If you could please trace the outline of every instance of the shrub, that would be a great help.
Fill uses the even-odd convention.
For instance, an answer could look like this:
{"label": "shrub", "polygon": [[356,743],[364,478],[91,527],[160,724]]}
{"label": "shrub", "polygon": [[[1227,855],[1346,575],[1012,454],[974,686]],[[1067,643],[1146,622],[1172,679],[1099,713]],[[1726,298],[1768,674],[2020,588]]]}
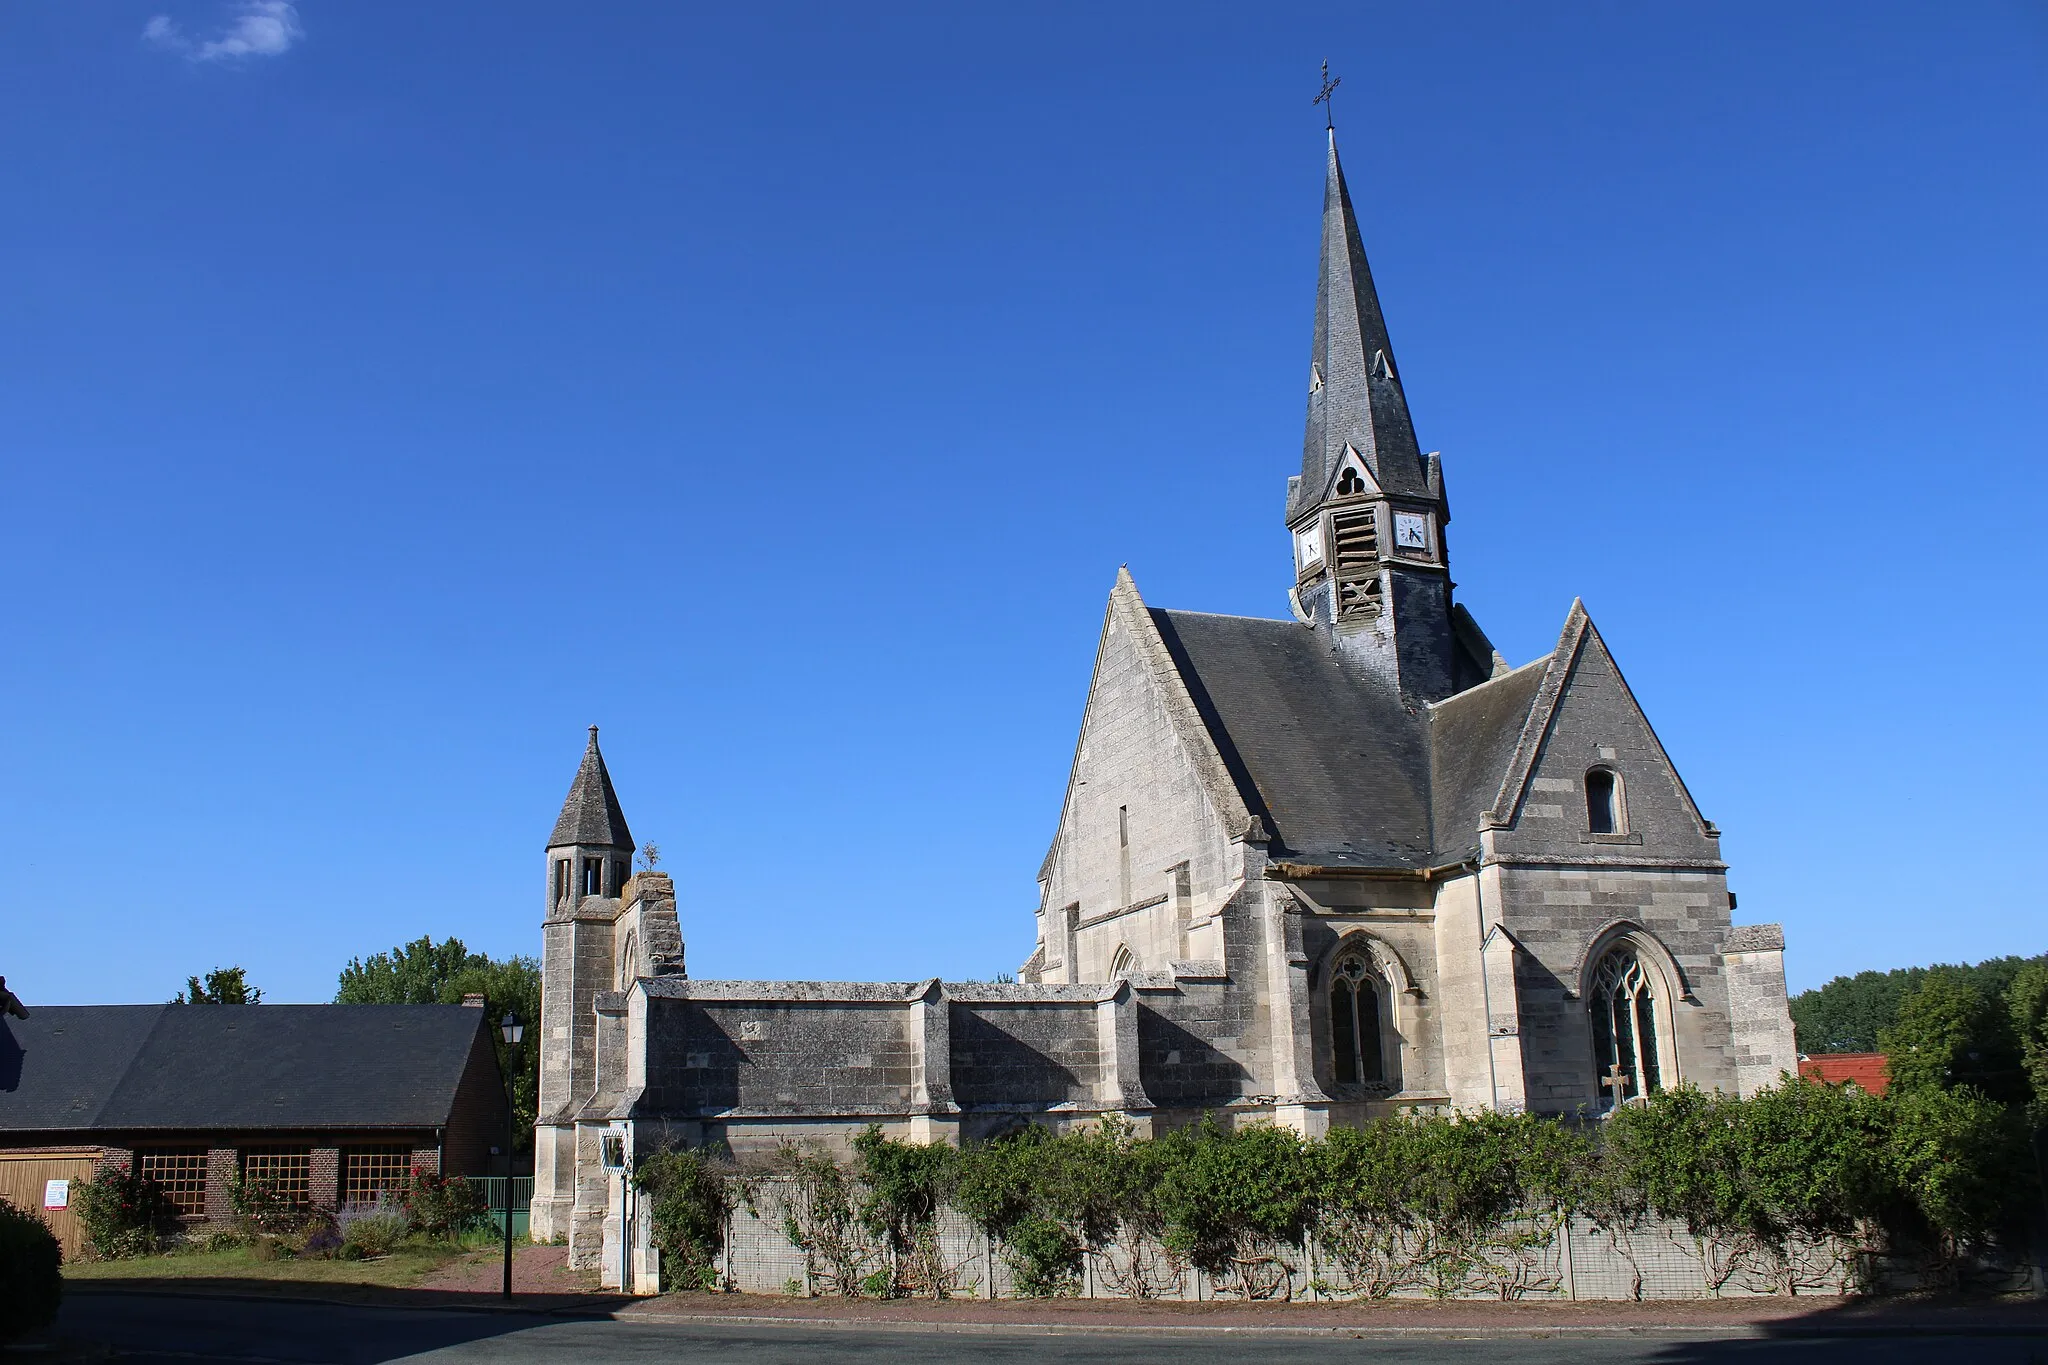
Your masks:
{"label": "shrub", "polygon": [[400,1198],[409,1229],[435,1241],[453,1240],[467,1226],[485,1212],[485,1202],[477,1188],[468,1180],[415,1167],[401,1189]]}
{"label": "shrub", "polygon": [[382,1200],[372,1206],[352,1206],[342,1210],[336,1221],[342,1244],[342,1254],[348,1259],[361,1259],[386,1255],[402,1240],[406,1232],[406,1218],[401,1206]]}
{"label": "shrub", "polygon": [[2017,1117],[1970,1088],[1908,1090],[1885,1096],[1888,1113],[1883,1158],[1889,1187],[1888,1222],[1896,1238],[1923,1242],[1946,1261],[1965,1245],[1980,1243],[2032,1216],[2041,1206],[2036,1171]]}
{"label": "shrub", "polygon": [[871,1125],[854,1140],[856,1171],[866,1195],[859,1208],[859,1218],[869,1232],[885,1241],[893,1255],[894,1273],[887,1294],[944,1296],[949,1276],[938,1247],[937,1216],[952,1192],[958,1154],[956,1148],[944,1143],[908,1143],[886,1138],[878,1125]]}
{"label": "shrub", "polygon": [[39,1216],[0,1199],[0,1341],[8,1341],[49,1324],[55,1319],[62,1297],[61,1250],[57,1239]]}
{"label": "shrub", "polygon": [[1003,1254],[1013,1273],[1016,1293],[1021,1297],[1042,1298],[1072,1295],[1079,1290],[1085,1248],[1067,1227],[1046,1217],[1028,1216],[1013,1225],[1003,1239]]}
{"label": "shrub", "polygon": [[781,1178],[776,1197],[785,1237],[804,1254],[807,1281],[825,1291],[850,1298],[867,1294],[875,1253],[865,1240],[856,1209],[857,1190],[851,1173],[827,1155],[786,1141],[779,1149],[773,1168]]}
{"label": "shrub", "polygon": [[247,1237],[288,1235],[303,1230],[313,1216],[305,1206],[280,1192],[272,1182],[235,1178],[229,1186],[229,1203],[238,1231]]}
{"label": "shrub", "polygon": [[320,1221],[308,1230],[296,1251],[297,1255],[311,1259],[333,1259],[342,1251],[344,1244],[343,1236],[335,1224],[325,1221]]}
{"label": "shrub", "polygon": [[1299,1243],[1312,1215],[1313,1197],[1307,1148],[1293,1131],[1267,1125],[1254,1125],[1227,1132],[1207,1118],[1198,1128],[1176,1131],[1150,1145],[1164,1160],[1154,1194],[1168,1249],[1185,1256],[1212,1274],[1235,1274],[1270,1250]]}
{"label": "shrub", "polygon": [[733,1202],[729,1177],[696,1151],[670,1149],[636,1163],[634,1185],[649,1196],[653,1241],[661,1253],[662,1289],[716,1289],[715,1258],[724,1245],[725,1224]]}
{"label": "shrub", "polygon": [[159,1184],[149,1177],[110,1167],[73,1190],[72,1202],[93,1254],[102,1259],[121,1259],[151,1254],[159,1250],[180,1228],[179,1210]]}

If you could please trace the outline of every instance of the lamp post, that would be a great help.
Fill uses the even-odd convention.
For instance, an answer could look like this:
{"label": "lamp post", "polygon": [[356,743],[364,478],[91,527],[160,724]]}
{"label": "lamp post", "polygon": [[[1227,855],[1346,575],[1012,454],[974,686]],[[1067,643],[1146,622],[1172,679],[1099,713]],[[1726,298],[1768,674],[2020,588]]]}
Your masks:
{"label": "lamp post", "polygon": [[[513,1270],[512,1197],[514,1163],[513,1156],[516,1129],[515,1108],[515,1093],[510,1072],[505,1077],[508,1100],[505,1143],[506,1165],[503,1199],[504,1231],[503,1266],[503,1297],[509,1301],[513,1296],[512,1277]],[[522,1042],[523,1026],[509,1010],[501,1021],[501,1035],[509,1050]]]}

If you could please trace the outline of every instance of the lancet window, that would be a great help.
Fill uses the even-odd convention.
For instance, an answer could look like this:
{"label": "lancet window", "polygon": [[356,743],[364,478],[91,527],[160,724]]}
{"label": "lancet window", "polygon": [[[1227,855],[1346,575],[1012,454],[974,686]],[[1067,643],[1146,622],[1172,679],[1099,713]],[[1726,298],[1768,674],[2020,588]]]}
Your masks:
{"label": "lancet window", "polygon": [[1329,1011],[1333,1048],[1333,1079],[1341,1086],[1386,1087],[1388,1080],[1383,1044],[1383,995],[1379,976],[1363,953],[1349,953],[1335,964],[1329,990]]}
{"label": "lancet window", "polygon": [[1624,941],[1607,952],[1595,972],[1589,996],[1595,1065],[1603,1108],[1661,1089],[1663,1068],[1659,1053],[1659,1005],[1654,978],[1634,947]]}

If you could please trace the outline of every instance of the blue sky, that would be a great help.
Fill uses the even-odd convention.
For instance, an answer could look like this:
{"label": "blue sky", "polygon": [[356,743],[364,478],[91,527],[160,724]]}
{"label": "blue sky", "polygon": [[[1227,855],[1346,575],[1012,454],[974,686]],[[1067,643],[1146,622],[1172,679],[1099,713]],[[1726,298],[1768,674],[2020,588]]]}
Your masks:
{"label": "blue sky", "polygon": [[1105,595],[1121,562],[1155,605],[1284,616],[1283,480],[1298,464],[1323,170],[1316,63],[1339,72],[1338,132],[1424,448],[1444,451],[1459,594],[1515,663],[1544,652],[1581,594],[1724,842],[1744,921],[1783,921],[1794,988],[1858,969],[2048,949],[2032,821],[2044,805],[2042,608],[2048,22],[2040,5],[758,6],[19,0],[0,11],[0,573],[8,602],[0,694],[0,970],[29,1002],[166,999],[189,973],[237,961],[277,1000],[327,999],[346,960],[428,932],[496,953],[538,952],[543,843],[594,721],[633,826],[677,877],[697,976],[962,977],[1012,970],[1032,947],[1033,876],[1053,829]]}

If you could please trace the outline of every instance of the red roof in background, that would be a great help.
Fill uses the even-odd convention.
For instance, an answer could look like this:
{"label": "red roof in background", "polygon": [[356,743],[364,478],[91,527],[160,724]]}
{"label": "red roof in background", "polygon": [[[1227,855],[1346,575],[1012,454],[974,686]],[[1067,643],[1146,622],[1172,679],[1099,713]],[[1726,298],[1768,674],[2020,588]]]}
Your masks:
{"label": "red roof in background", "polygon": [[1802,1077],[1830,1084],[1852,1084],[1874,1095],[1885,1094],[1889,1081],[1886,1055],[1881,1053],[1845,1053],[1841,1054],[1821,1054],[1801,1058],[1797,1067]]}

